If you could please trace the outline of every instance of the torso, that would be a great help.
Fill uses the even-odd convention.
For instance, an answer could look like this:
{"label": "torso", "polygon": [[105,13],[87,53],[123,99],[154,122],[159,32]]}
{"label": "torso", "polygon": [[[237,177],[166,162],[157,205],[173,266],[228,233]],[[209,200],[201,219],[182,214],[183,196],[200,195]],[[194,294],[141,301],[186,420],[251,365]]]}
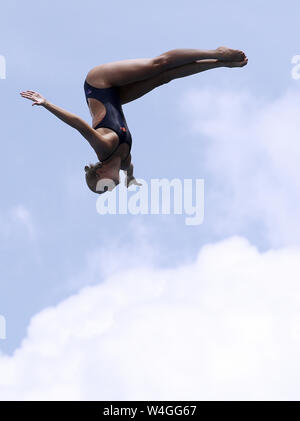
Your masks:
{"label": "torso", "polygon": [[[88,104],[89,108],[92,118],[92,127],[95,127],[102,121],[106,114],[106,109],[103,103],[96,99],[92,98],[88,98]],[[108,128],[100,127],[95,130],[106,138],[109,149],[111,153],[117,146],[119,142],[119,137],[117,133],[113,130]],[[128,155],[129,151],[129,145],[126,143],[121,143],[113,155],[116,156],[116,155],[121,157],[121,160],[125,159]]]}

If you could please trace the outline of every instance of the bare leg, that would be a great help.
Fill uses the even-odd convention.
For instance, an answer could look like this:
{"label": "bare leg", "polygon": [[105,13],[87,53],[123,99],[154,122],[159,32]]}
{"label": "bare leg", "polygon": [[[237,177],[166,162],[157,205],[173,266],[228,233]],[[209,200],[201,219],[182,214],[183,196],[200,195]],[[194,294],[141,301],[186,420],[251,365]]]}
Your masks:
{"label": "bare leg", "polygon": [[236,67],[244,67],[248,63],[248,59],[246,58],[242,61],[236,61],[228,62],[230,61],[210,60],[201,60],[171,69],[164,72],[164,76],[165,84],[175,79],[184,77],[192,75],[208,70],[221,67],[227,67],[231,68]]}
{"label": "bare leg", "polygon": [[179,66],[201,60],[205,60],[216,59],[224,61],[241,61],[245,59],[245,55],[242,51],[230,49],[226,47],[220,47],[215,50],[208,50],[186,49],[177,49],[171,50],[161,55],[167,58],[168,63],[167,70]]}
{"label": "bare leg", "polygon": [[135,82],[151,78],[169,69],[200,60],[211,59],[215,59],[233,61],[241,61],[245,58],[245,54],[239,50],[234,50],[224,47],[220,47],[214,50],[180,49],[170,50],[156,57],[152,58],[133,59],[107,63],[97,66],[90,71],[87,76],[87,82],[96,87],[103,88],[113,86],[123,86]]}
{"label": "bare leg", "polygon": [[120,87],[120,96],[122,104],[130,102],[141,97],[154,89],[175,79],[184,77],[199,73],[208,70],[221,67],[244,67],[247,63],[247,59],[241,62],[223,62],[213,59],[202,60],[187,64],[167,70],[152,78],[142,81],[135,82],[131,84],[125,85]]}

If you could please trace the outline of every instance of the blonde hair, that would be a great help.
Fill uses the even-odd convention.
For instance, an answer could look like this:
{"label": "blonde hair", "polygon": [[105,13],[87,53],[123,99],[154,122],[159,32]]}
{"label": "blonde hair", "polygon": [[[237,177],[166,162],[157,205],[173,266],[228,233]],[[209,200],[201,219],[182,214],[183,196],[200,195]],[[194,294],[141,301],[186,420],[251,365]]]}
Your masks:
{"label": "blonde hair", "polygon": [[[85,172],[85,176],[87,185],[92,192],[99,194],[107,192],[105,191],[110,191],[114,189],[119,182],[119,179],[110,178],[104,176],[103,175],[101,179],[101,175],[96,171],[102,167],[102,162],[97,162],[99,163],[89,165],[84,167]],[[103,182],[98,185],[98,183],[102,179]],[[97,189],[98,186],[98,191]]]}
{"label": "blonde hair", "polygon": [[95,193],[99,193],[96,189],[97,182],[99,178],[97,175],[97,169],[101,168],[102,165],[101,162],[99,162],[95,164],[91,164],[87,165],[84,167],[86,182],[89,189]]}

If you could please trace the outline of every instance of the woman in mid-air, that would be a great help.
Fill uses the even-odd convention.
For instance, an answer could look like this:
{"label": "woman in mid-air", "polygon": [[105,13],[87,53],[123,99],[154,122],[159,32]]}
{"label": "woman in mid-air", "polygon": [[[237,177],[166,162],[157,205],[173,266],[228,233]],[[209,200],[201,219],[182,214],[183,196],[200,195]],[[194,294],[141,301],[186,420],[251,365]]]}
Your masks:
{"label": "woman in mid-air", "polygon": [[131,183],[138,184],[133,174],[133,166],[130,153],[132,140],[122,109],[122,105],[141,97],[155,88],[176,79],[219,67],[243,67],[249,62],[244,52],[221,46],[215,50],[179,49],[171,50],[153,58],[132,59],[102,64],[93,68],[87,75],[84,86],[86,99],[92,118],[92,127],[79,117],[49,102],[38,93],[31,91],[22,92],[20,96],[32,100],[34,105],[42,106],[66,123],[80,132],[94,150],[99,160],[96,164],[85,167],[87,185],[94,193],[101,193],[111,189],[106,182],[110,179],[112,188],[119,183],[119,171],[124,170],[127,174],[126,180],[127,188]]}

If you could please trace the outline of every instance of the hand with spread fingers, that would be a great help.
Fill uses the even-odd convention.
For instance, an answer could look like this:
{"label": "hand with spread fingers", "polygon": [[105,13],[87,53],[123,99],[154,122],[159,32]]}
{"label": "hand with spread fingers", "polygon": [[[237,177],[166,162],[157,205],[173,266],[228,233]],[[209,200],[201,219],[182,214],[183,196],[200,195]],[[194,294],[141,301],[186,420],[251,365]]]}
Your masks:
{"label": "hand with spread fingers", "polygon": [[132,185],[142,186],[142,184],[138,182],[134,176],[130,177],[126,177],[126,184],[127,188]]}
{"label": "hand with spread fingers", "polygon": [[22,92],[20,94],[22,97],[30,100],[34,102],[33,103],[32,106],[37,105],[41,106],[45,104],[46,103],[46,99],[40,94],[34,91],[28,91],[30,90]]}

